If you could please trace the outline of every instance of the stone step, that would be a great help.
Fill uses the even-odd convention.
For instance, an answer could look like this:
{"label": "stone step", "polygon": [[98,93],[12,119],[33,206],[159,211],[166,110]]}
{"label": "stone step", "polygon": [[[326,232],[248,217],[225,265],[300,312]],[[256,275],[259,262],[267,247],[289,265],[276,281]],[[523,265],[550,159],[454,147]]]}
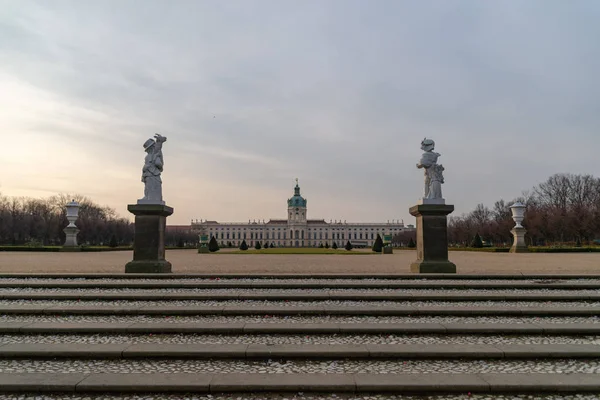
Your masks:
{"label": "stone step", "polygon": [[2,392],[33,392],[46,393],[50,392],[111,393],[167,393],[171,392],[190,393],[246,393],[261,392],[376,393],[427,394],[458,393],[510,393],[529,394],[552,393],[600,393],[600,374],[547,374],[531,373],[423,374],[373,374],[369,373],[355,374],[256,374],[252,373],[204,374],[182,373],[173,374],[139,373],[126,374],[110,373],[0,373],[0,387]]}
{"label": "stone step", "polygon": [[39,273],[0,273],[0,279],[123,279],[127,280],[134,279],[158,279],[163,280],[186,279],[295,279],[365,279],[428,280],[550,280],[587,280],[600,279],[600,274],[525,274],[521,273],[515,274],[439,274],[431,273],[425,274],[403,273],[338,273],[334,274],[296,273],[175,273],[169,274],[159,273]]}
{"label": "stone step", "polygon": [[175,300],[208,300],[215,301],[238,300],[297,301],[334,300],[341,301],[345,300],[358,301],[537,301],[541,302],[556,301],[600,301],[600,293],[564,293],[556,294],[551,292],[525,293],[500,292],[496,293],[462,293],[458,291],[431,293],[399,293],[389,292],[383,293],[363,291],[349,291],[344,293],[327,291],[314,293],[266,292],[254,291],[250,292],[230,291],[226,293],[180,293],[174,292],[164,293],[154,293],[150,291],[136,291],[116,293],[99,293],[80,291],[58,292],[33,292],[22,291],[18,292],[0,292],[0,300],[79,300],[90,301],[94,300],[109,301],[121,300],[134,301]]}
{"label": "stone step", "polygon": [[7,305],[0,305],[0,315],[18,314],[39,315],[158,315],[171,316],[194,315],[326,315],[419,316],[451,315],[457,316],[600,316],[600,307],[593,306],[575,307],[557,307],[549,306],[527,307],[485,306],[394,306],[390,305],[372,306],[359,306],[355,305],[341,306],[334,305],[280,306],[259,305],[206,306],[202,305],[183,306],[137,305],[29,305],[25,304]]}
{"label": "stone step", "polygon": [[214,280],[170,282],[166,280],[146,281],[141,279],[135,280],[106,280],[88,281],[75,279],[71,282],[46,280],[41,281],[31,280],[0,280],[0,288],[67,288],[72,289],[95,288],[126,288],[139,289],[172,288],[237,289],[243,288],[250,289],[322,289],[326,288],[365,289],[385,288],[390,289],[542,289],[579,290],[586,289],[595,290],[600,289],[600,280],[582,280],[549,282],[545,281],[536,282],[532,281],[525,282],[513,281],[431,281],[426,280],[410,281],[384,280],[373,281],[365,280],[311,280],[291,282],[284,280],[264,280],[260,279],[248,280]]}
{"label": "stone step", "polygon": [[600,335],[600,324],[581,324],[533,323],[513,324],[491,323],[352,323],[201,323],[108,323],[78,322],[74,323],[64,322],[0,322],[0,333],[49,334],[61,333],[70,334],[186,334],[194,333],[199,334],[361,334],[448,334],[456,335],[463,334],[482,334],[486,335],[497,334],[547,335]]}
{"label": "stone step", "polygon": [[225,345],[207,344],[65,344],[19,343],[17,344],[0,344],[0,358],[20,358],[35,359],[44,358],[61,359],[79,358],[94,359],[105,358],[120,359],[161,358],[184,359],[362,359],[497,359],[600,358],[600,345],[568,344],[552,345],[517,345],[501,344],[497,345],[411,344],[321,345],[286,345],[232,344]]}

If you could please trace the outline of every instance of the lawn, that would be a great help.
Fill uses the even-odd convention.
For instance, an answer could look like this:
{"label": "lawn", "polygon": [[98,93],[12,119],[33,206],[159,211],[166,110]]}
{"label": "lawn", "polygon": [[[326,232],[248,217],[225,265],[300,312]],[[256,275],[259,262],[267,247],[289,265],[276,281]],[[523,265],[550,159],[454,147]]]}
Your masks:
{"label": "lawn", "polygon": [[370,249],[364,249],[348,251],[344,249],[310,248],[269,248],[267,249],[262,249],[258,250],[254,249],[249,249],[244,251],[240,250],[236,250],[231,252],[223,252],[223,254],[305,254],[328,255],[360,255],[381,254],[370,251]]}

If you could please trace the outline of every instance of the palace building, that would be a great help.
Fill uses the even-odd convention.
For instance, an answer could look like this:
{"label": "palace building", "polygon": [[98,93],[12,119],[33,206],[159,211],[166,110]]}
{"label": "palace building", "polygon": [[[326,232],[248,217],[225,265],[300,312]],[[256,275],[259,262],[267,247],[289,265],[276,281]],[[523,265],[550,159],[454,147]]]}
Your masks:
{"label": "palace building", "polygon": [[287,201],[287,219],[271,219],[267,222],[253,220],[246,223],[223,223],[207,220],[193,220],[191,227],[192,231],[210,238],[215,237],[221,246],[226,246],[231,242],[231,246],[239,247],[244,239],[249,247],[253,247],[257,241],[263,246],[272,244],[277,247],[316,247],[327,244],[332,247],[335,242],[340,249],[345,246],[348,240],[356,247],[368,247],[372,246],[379,233],[383,240],[383,235],[395,235],[407,231],[414,231],[414,225],[406,225],[402,222],[397,220],[385,223],[348,223],[344,221],[333,221],[327,222],[323,219],[307,219],[307,201],[300,193],[300,188],[297,181],[294,191],[294,195]]}

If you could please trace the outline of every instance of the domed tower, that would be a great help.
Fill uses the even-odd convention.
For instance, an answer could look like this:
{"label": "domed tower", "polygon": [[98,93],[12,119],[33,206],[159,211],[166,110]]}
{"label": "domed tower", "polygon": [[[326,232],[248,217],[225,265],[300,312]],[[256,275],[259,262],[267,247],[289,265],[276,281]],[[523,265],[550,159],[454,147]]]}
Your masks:
{"label": "domed tower", "polygon": [[308,239],[307,232],[307,200],[300,195],[300,188],[298,184],[298,179],[296,179],[296,185],[294,189],[294,196],[288,199],[288,228],[290,235],[290,246],[297,247],[303,247],[305,244],[305,238]]}

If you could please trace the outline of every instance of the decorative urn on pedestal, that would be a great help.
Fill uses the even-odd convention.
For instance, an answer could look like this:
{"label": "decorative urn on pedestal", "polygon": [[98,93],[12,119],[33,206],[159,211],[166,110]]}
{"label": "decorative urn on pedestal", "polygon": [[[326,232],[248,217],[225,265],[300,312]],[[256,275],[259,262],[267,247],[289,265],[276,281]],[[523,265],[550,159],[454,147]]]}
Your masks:
{"label": "decorative urn on pedestal", "polygon": [[524,218],[526,206],[518,201],[511,206],[512,217],[516,225],[511,231],[514,237],[513,244],[510,250],[511,253],[523,253],[528,252],[528,249],[525,240],[526,229],[522,226],[522,222]]}
{"label": "decorative urn on pedestal", "polygon": [[69,250],[71,251],[78,250],[77,237],[79,230],[75,223],[78,218],[78,214],[80,206],[74,199],[70,202],[66,204],[66,217],[69,223],[67,227],[63,230],[66,236],[66,238],[63,246],[63,250]]}

